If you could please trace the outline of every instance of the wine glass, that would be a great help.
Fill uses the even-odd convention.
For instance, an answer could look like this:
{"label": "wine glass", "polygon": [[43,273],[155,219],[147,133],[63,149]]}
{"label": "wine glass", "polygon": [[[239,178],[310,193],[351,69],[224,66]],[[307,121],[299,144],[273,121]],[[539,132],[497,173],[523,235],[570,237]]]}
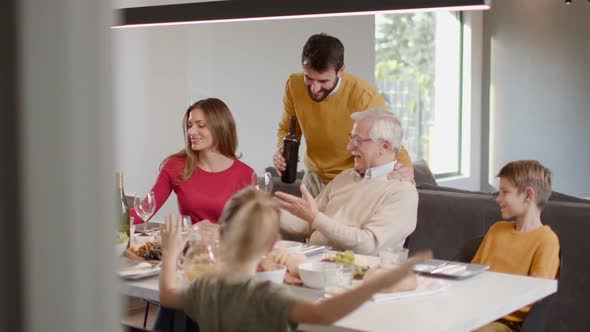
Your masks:
{"label": "wine glass", "polygon": [[191,216],[187,215],[182,215],[182,231],[185,232],[189,230],[192,224],[192,221]]}
{"label": "wine glass", "polygon": [[145,236],[146,228],[146,224],[148,219],[154,214],[156,205],[155,195],[153,191],[149,191],[144,197],[139,196],[135,196],[134,201],[134,208],[137,214],[144,220],[143,229],[143,233]]}
{"label": "wine glass", "polygon": [[252,179],[251,183],[255,188],[256,190],[260,190],[265,191],[271,193],[272,191],[273,186],[272,175],[268,172],[264,172],[262,176],[260,177],[259,178],[255,171],[252,174]]}

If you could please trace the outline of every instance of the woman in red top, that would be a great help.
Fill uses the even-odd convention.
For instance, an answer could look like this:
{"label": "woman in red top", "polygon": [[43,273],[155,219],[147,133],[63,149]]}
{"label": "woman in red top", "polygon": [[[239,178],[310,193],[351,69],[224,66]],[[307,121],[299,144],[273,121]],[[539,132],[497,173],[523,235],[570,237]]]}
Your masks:
{"label": "woman in red top", "polygon": [[[217,223],[225,203],[234,193],[251,184],[253,169],[247,165],[239,161],[236,152],[238,142],[235,121],[227,105],[221,100],[214,98],[208,98],[196,102],[187,109],[183,121],[183,129],[185,136],[185,148],[178,152],[167,157],[160,166],[160,173],[156,182],[152,189],[155,194],[156,213],[165,202],[173,190],[177,196],[179,210],[181,214],[190,216],[193,224],[206,219],[212,222]],[[131,216],[136,224],[146,222],[132,209]]]}

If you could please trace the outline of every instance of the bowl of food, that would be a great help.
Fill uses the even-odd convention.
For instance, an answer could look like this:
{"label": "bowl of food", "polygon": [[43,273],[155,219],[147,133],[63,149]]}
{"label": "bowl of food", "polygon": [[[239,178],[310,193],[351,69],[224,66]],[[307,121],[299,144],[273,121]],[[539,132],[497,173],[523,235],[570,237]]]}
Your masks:
{"label": "bowl of food", "polygon": [[149,242],[159,242],[160,238],[159,231],[153,230],[152,229],[146,230],[144,228],[144,231],[131,233],[131,244],[134,245],[142,245]]}
{"label": "bowl of food", "polygon": [[303,243],[292,241],[281,240],[276,242],[273,248],[273,250],[282,251],[288,251],[295,252],[298,250],[302,249],[303,245]]}
{"label": "bowl of food", "polygon": [[284,280],[287,269],[285,265],[275,264],[272,265],[268,264],[262,269],[259,267],[257,270],[255,278],[258,281],[270,281],[275,283],[282,284]]}
{"label": "bowl of food", "polygon": [[279,264],[274,260],[272,254],[261,259],[257,266],[255,279],[258,281],[271,281],[277,283],[283,283],[287,270],[287,266],[283,264]]}
{"label": "bowl of food", "polygon": [[369,265],[365,257],[360,256],[354,254],[351,250],[347,250],[344,252],[339,252],[335,254],[329,253],[324,255],[321,261],[324,262],[330,262],[343,265],[353,266],[355,271],[354,272],[354,279],[363,279],[364,275],[369,269]]}
{"label": "bowl of food", "polygon": [[302,281],[305,286],[312,288],[318,289],[322,289],[326,287],[326,281],[332,280],[336,278],[337,270],[337,265],[333,263],[325,262],[307,262],[299,265],[299,274]]}

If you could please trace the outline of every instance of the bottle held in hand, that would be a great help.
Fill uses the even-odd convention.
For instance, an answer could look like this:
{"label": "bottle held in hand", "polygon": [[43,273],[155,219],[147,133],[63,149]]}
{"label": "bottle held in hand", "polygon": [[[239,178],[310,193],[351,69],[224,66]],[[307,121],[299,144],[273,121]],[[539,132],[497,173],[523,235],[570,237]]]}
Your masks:
{"label": "bottle held in hand", "polygon": [[300,142],[295,135],[295,126],[297,122],[296,116],[292,116],[291,119],[289,133],[283,140],[283,156],[285,160],[286,164],[286,168],[284,172],[282,172],[281,181],[285,183],[291,183],[295,182],[297,173],[298,151]]}

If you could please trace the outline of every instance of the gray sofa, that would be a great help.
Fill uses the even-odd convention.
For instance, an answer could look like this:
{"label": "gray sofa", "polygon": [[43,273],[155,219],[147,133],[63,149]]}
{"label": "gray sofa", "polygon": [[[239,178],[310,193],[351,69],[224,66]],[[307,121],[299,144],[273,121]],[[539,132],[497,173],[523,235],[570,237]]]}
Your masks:
{"label": "gray sofa", "polygon": [[295,182],[290,184],[282,182],[275,168],[271,166],[266,168],[265,171],[270,173],[272,175],[273,183],[273,188],[271,192],[280,191],[295,195],[300,196],[301,193],[299,188],[304,174],[304,172],[302,171],[297,172],[297,174]]}
{"label": "gray sofa", "polygon": [[[419,161],[414,164],[416,181],[419,194],[418,219],[416,231],[408,238],[407,244],[411,251],[426,248],[432,249],[435,257],[443,259],[453,259],[458,256],[465,243],[474,238],[484,235],[493,223],[501,219],[499,209],[495,201],[495,195],[491,193],[473,192],[437,186],[425,163]],[[560,239],[562,262],[557,294],[547,318],[546,331],[557,332],[590,331],[590,313],[586,306],[586,299],[590,299],[590,244],[585,244],[585,241],[590,241],[590,201],[554,192],[542,214],[542,221],[553,229]],[[274,189],[299,194],[298,184],[289,185],[281,183],[279,178],[275,178]]]}

